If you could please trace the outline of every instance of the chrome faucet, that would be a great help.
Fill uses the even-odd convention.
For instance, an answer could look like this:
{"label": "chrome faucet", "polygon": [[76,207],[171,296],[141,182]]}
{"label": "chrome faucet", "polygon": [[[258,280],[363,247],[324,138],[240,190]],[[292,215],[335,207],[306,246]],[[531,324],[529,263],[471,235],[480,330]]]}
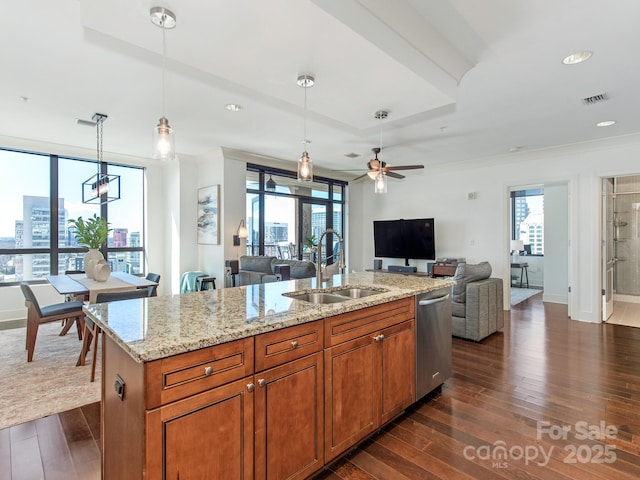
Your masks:
{"label": "chrome faucet", "polygon": [[[338,237],[339,245],[339,259],[338,268],[340,273],[344,275],[346,268],[344,249],[344,239],[336,232],[331,228],[324,231],[321,235],[318,241],[318,246],[317,253],[318,257],[316,267],[316,288],[321,288],[322,284],[322,249],[324,236],[330,233],[335,235]],[[327,260],[335,256],[332,254],[325,259]]]}

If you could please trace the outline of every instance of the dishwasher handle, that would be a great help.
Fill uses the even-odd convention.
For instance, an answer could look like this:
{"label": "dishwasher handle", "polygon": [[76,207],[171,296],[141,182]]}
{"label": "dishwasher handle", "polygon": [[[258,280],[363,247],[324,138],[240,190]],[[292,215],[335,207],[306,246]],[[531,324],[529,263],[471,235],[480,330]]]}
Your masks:
{"label": "dishwasher handle", "polygon": [[420,300],[418,304],[420,306],[424,306],[431,305],[442,302],[448,299],[450,295],[451,294],[446,294],[446,295],[439,297],[431,299],[425,300]]}

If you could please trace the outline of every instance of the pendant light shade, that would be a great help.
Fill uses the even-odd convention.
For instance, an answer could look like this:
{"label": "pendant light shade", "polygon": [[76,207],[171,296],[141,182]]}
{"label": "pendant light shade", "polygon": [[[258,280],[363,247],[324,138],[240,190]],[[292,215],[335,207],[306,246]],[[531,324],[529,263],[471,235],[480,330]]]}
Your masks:
{"label": "pendant light shade", "polygon": [[271,174],[269,177],[269,180],[266,182],[265,187],[266,191],[273,192],[275,192],[277,184],[276,183],[272,178]]}
{"label": "pendant light shade", "polygon": [[171,159],[175,157],[175,144],[173,130],[170,126],[166,117],[161,117],[158,124],[154,129],[153,134],[153,158],[165,160]]}
{"label": "pendant light shade", "polygon": [[380,170],[377,175],[374,182],[374,193],[379,194],[383,194],[387,192],[387,176]]}
{"label": "pendant light shade", "polygon": [[166,44],[165,33],[166,29],[173,29],[176,25],[176,17],[174,13],[163,7],[153,7],[150,11],[150,18],[153,24],[162,29],[162,115],[157,126],[153,129],[153,147],[152,156],[154,159],[171,160],[175,158],[175,146],[174,133],[165,114],[165,73],[166,51]]}
{"label": "pendant light shade", "polygon": [[315,82],[314,76],[309,75],[300,75],[297,80],[297,85],[305,89],[304,104],[304,135],[303,144],[305,144],[304,150],[298,162],[297,175],[297,180],[300,182],[311,182],[313,179],[313,168],[312,161],[306,149],[307,144],[311,143],[307,138],[306,124],[307,106],[307,89],[313,86]]}

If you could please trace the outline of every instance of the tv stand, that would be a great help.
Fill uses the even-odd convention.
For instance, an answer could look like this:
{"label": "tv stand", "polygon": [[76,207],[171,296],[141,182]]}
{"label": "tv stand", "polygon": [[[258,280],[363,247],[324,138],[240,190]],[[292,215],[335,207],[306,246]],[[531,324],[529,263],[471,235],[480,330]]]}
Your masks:
{"label": "tv stand", "polygon": [[388,273],[406,275],[411,276],[415,276],[430,277],[430,275],[426,272],[415,272],[399,271],[384,269],[366,269],[367,272],[377,272]]}

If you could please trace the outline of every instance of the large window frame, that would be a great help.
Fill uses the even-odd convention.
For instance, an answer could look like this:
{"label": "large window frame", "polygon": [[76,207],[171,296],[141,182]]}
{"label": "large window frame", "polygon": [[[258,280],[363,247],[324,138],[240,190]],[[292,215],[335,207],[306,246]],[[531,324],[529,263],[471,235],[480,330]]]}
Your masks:
{"label": "large window frame", "polygon": [[[341,207],[340,223],[345,226],[346,189],[348,182],[331,178],[314,175],[313,183],[327,185],[327,198],[291,193],[275,192],[266,190],[266,182],[270,175],[296,179],[297,173],[282,169],[254,164],[247,164],[247,172],[258,173],[258,188],[246,188],[246,195],[257,195],[258,217],[258,248],[256,253],[255,247],[247,248],[247,254],[254,255],[265,255],[265,195],[291,198],[300,200],[299,204],[306,203],[321,205],[326,208],[326,228],[333,228],[334,206],[339,203]],[[324,252],[332,252],[332,235],[326,235],[323,247]],[[302,252],[298,247],[296,254],[298,259],[303,259]],[[342,231],[342,236],[346,244],[346,231]],[[333,263],[334,259],[329,257],[327,264]],[[295,234],[300,238],[300,230]],[[339,194],[334,194],[337,189]],[[298,210],[297,215],[301,215]],[[300,222],[298,228],[301,229]]]}
{"label": "large window frame", "polygon": [[[49,255],[49,275],[55,275],[63,272],[58,271],[60,254],[81,253],[88,251],[86,247],[74,247],[60,246],[58,234],[59,228],[59,159],[85,162],[95,164],[94,170],[99,165],[96,160],[9,148],[0,147],[0,151],[12,152],[22,154],[49,157],[49,208],[50,212],[49,229],[49,246],[45,248],[0,248],[0,256],[7,255]],[[145,228],[145,207],[143,202],[142,209],[142,215],[143,221],[141,227],[142,244],[138,247],[110,247],[105,244],[101,250],[104,258],[108,258],[109,253],[139,252],[140,258],[144,259],[146,239]],[[46,279],[39,278],[16,281],[0,282],[0,287],[15,286],[24,281],[30,284],[42,284],[47,283]],[[113,166],[143,170],[143,178],[145,168],[117,163],[103,161],[101,165],[101,173],[106,174],[109,166]],[[109,203],[102,203],[100,207],[100,216],[109,221]],[[141,272],[136,275],[145,276],[145,263],[143,260],[140,266]],[[145,191],[146,186],[143,179],[142,185],[142,197],[145,198]],[[79,190],[82,185],[78,185]]]}

